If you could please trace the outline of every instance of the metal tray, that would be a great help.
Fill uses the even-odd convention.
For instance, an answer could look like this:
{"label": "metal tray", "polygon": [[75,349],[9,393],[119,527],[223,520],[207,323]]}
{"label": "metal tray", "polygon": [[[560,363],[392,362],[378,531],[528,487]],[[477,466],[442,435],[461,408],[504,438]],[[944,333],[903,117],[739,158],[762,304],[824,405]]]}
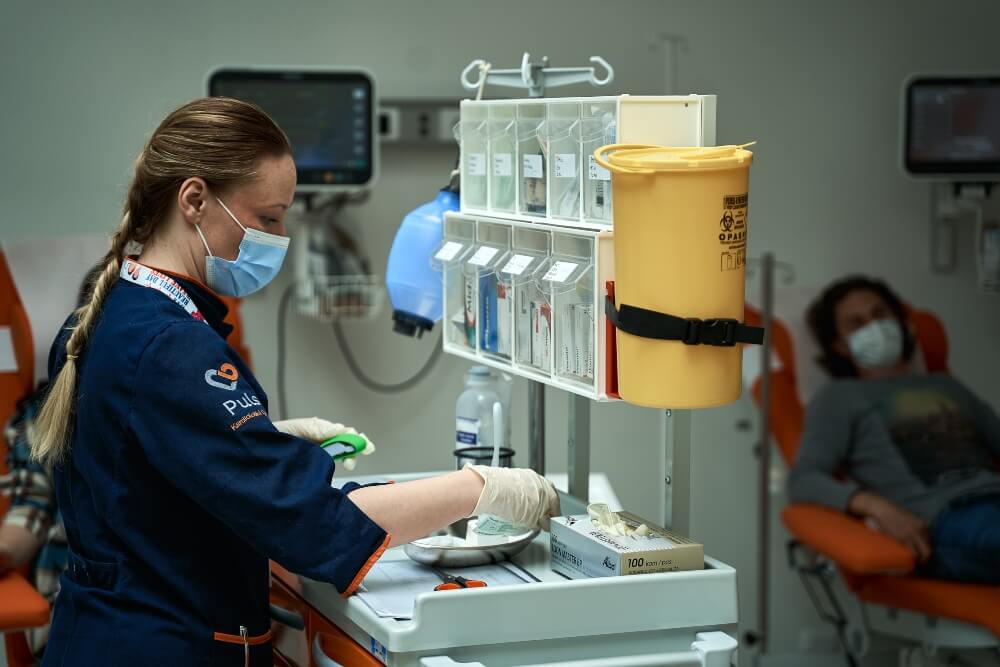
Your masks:
{"label": "metal tray", "polygon": [[525,549],[539,533],[537,530],[505,538],[498,538],[506,541],[491,544],[473,545],[462,544],[458,545],[448,544],[448,540],[439,538],[460,538],[464,540],[468,533],[469,520],[464,519],[451,525],[446,529],[426,538],[409,543],[404,546],[404,553],[413,560],[424,565],[454,568],[469,567],[496,563],[507,559]]}

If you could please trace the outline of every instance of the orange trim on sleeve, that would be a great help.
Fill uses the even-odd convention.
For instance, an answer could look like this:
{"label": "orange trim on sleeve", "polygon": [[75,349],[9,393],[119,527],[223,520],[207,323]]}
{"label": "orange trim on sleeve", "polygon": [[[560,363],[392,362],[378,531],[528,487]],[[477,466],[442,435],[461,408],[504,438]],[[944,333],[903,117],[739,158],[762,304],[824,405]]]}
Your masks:
{"label": "orange trim on sleeve", "polygon": [[[227,643],[244,645],[244,640],[241,636],[215,632],[213,636],[213,640]],[[248,637],[246,643],[252,646],[263,644],[272,640],[272,631],[268,630],[265,634],[252,637]]]}
{"label": "orange trim on sleeve", "polygon": [[388,547],[391,542],[391,535],[387,534],[383,542],[368,560],[358,573],[342,596],[346,598],[353,595],[367,574]]}

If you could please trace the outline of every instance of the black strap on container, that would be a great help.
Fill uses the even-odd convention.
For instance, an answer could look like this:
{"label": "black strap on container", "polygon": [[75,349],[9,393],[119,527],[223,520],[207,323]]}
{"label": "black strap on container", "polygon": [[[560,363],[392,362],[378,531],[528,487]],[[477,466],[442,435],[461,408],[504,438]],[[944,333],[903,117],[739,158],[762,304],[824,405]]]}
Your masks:
{"label": "black strap on container", "polygon": [[623,304],[620,309],[616,309],[612,298],[606,297],[606,315],[616,328],[628,334],[651,339],[680,341],[688,345],[707,345],[725,347],[731,347],[738,343],[759,345],[763,343],[764,329],[760,327],[749,326],[734,319],[710,319],[684,318]]}

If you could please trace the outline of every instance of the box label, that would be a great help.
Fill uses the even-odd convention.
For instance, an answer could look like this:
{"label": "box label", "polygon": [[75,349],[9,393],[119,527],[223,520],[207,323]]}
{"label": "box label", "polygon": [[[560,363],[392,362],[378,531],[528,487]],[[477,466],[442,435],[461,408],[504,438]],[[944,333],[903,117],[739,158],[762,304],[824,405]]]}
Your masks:
{"label": "box label", "polygon": [[535,257],[528,255],[521,255],[515,254],[504,266],[501,270],[501,273],[508,274],[514,276],[520,276],[531,264],[534,261]]}
{"label": "box label", "polygon": [[562,261],[555,261],[545,275],[542,280],[560,283],[565,282],[580,264]]}
{"label": "box label", "polygon": [[486,158],[484,153],[473,153],[468,156],[467,166],[468,174],[471,176],[482,177],[486,175]]}
{"label": "box label", "polygon": [[607,181],[611,181],[611,174],[609,170],[599,165],[593,155],[589,155],[589,180]]}
{"label": "box label", "polygon": [[544,172],[542,156],[539,154],[527,155],[522,156],[522,166],[523,176],[526,178],[539,179],[544,178]]}
{"label": "box label", "polygon": [[434,257],[437,260],[444,262],[448,262],[454,259],[463,248],[463,244],[449,241],[444,244]]}
{"label": "box label", "polygon": [[508,177],[512,176],[512,155],[509,153],[499,153],[493,155],[493,175],[499,177]]}
{"label": "box label", "polygon": [[469,260],[468,264],[481,267],[487,265],[496,255],[499,251],[499,249],[491,246],[481,246]]}
{"label": "box label", "polygon": [[554,173],[557,178],[577,178],[577,163],[575,154],[557,154],[554,165]]}

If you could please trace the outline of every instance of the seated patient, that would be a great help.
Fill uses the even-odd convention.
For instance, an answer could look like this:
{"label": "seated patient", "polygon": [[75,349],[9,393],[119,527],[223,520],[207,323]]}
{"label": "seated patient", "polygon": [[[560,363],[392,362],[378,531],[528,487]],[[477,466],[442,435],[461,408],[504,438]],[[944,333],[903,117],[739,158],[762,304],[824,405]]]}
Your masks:
{"label": "seated patient", "polygon": [[790,478],[789,494],[793,501],[819,504],[864,517],[868,523],[912,549],[918,558],[920,574],[931,577],[1000,584],[1000,421],[995,412],[957,379],[947,374],[921,374],[910,369],[916,346],[901,300],[882,282],[855,276],[830,285],[808,311],[808,323],[822,351],[818,361],[833,378],[808,404],[800,451]]}

